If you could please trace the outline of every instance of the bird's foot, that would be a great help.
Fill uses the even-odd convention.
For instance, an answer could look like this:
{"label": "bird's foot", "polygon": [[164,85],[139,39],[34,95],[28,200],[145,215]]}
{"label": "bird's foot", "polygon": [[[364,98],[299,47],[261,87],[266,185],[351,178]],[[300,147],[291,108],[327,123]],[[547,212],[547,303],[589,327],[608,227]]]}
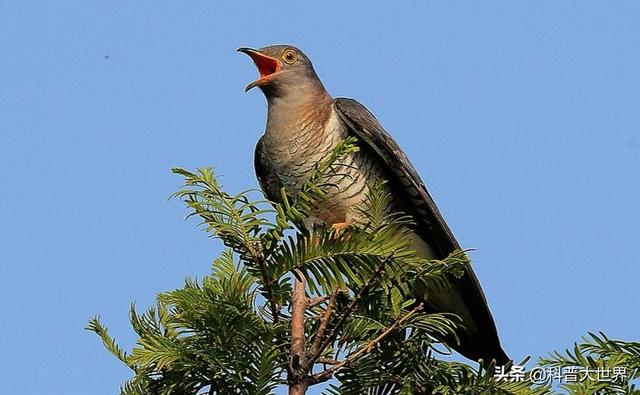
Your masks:
{"label": "bird's foot", "polygon": [[345,222],[338,222],[340,223],[335,223],[330,226],[333,231],[334,238],[338,238],[341,234],[345,232],[350,225],[349,223]]}
{"label": "bird's foot", "polygon": [[331,225],[331,228],[337,232],[338,231],[340,231],[345,229],[350,225],[346,222],[342,222],[338,223],[335,223]]}

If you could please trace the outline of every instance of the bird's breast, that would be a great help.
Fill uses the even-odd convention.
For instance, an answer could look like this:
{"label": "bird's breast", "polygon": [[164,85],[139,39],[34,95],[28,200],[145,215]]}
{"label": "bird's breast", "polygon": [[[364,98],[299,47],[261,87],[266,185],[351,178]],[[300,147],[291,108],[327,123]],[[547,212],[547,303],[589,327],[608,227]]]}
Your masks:
{"label": "bird's breast", "polygon": [[[303,117],[282,126],[281,130],[267,129],[265,136],[265,154],[274,167],[278,177],[288,192],[294,195],[300,192],[301,188],[313,173],[318,163],[327,158],[338,143],[349,135],[347,128],[333,108],[326,122],[314,122]],[[378,180],[382,178],[381,170],[373,158],[360,152],[346,154],[326,174],[322,184],[328,185],[325,198],[311,214],[310,222],[322,222],[328,224],[357,221],[361,215],[358,209],[365,200],[370,187]]]}

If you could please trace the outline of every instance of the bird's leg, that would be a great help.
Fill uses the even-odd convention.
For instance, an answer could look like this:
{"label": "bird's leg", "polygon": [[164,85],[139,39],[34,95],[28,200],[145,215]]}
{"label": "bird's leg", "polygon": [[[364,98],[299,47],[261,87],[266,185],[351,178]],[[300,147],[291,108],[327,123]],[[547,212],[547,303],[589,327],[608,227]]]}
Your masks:
{"label": "bird's leg", "polygon": [[351,224],[347,221],[343,222],[334,223],[330,226],[333,231],[333,238],[336,239],[340,237],[348,228]]}
{"label": "bird's leg", "polygon": [[340,222],[338,223],[333,223],[331,226],[331,227],[336,233],[345,229],[349,226],[349,223],[345,222]]}

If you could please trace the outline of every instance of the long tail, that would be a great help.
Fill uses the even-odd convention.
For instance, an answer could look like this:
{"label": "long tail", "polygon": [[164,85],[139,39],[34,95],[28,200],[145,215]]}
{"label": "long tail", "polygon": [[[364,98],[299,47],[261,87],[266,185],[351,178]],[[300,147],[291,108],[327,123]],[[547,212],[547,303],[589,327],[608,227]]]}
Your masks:
{"label": "long tail", "polygon": [[[477,362],[481,360],[483,365],[487,366],[493,361],[500,366],[508,364],[511,360],[501,347],[495,324],[479,282],[471,267],[467,265],[464,275],[459,278],[450,277],[445,285],[434,290],[429,289],[425,295],[424,291],[416,290],[418,298],[422,294],[428,312],[451,313],[457,315],[461,320],[457,332],[458,342],[453,336],[441,340],[467,358]],[[435,259],[436,255],[426,242],[416,234],[412,244],[419,254],[429,259]]]}

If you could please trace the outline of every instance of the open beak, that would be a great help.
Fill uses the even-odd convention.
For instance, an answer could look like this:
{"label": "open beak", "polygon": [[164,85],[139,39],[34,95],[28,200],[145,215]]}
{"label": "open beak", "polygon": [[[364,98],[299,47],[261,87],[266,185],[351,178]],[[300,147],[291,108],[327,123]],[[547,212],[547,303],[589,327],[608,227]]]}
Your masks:
{"label": "open beak", "polygon": [[237,48],[237,52],[241,52],[251,57],[257,68],[260,74],[260,77],[245,88],[245,92],[256,86],[260,86],[272,75],[279,73],[281,69],[281,64],[278,59],[268,56],[255,49],[245,47]]}

